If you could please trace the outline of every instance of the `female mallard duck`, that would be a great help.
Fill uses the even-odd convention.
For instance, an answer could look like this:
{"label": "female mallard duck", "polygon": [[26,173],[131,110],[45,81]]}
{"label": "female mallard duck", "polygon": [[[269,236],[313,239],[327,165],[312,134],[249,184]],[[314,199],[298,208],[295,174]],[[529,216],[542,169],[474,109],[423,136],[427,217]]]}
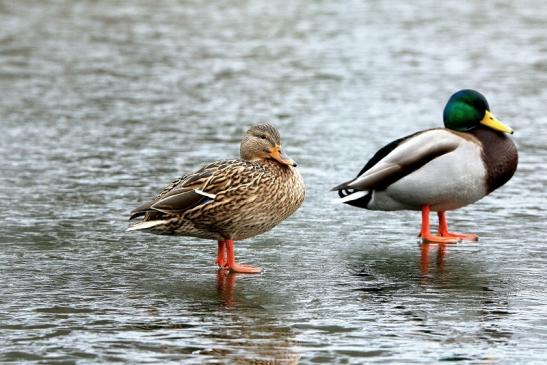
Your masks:
{"label": "female mallard duck", "polygon": [[[420,235],[424,242],[453,243],[462,239],[471,240],[478,240],[478,235],[453,233],[448,231],[445,211],[459,208],[475,202],[504,184],[513,176],[517,166],[518,156],[515,144],[505,133],[513,133],[512,129],[504,125],[491,114],[488,103],[483,95],[473,90],[461,90],[451,96],[445,107],[443,116],[445,127],[421,131],[394,141],[380,149],[364,167],[356,178],[335,187],[343,203],[362,208],[374,210],[422,210],[422,225]],[[429,228],[429,210],[437,211],[439,220],[438,235],[431,234]]]}
{"label": "female mallard duck", "polygon": [[259,124],[250,128],[243,137],[240,148],[240,159],[222,160],[207,165],[195,172],[185,175],[171,183],[153,200],[145,203],[132,211],[130,219],[145,216],[141,222],[129,227],[128,231],[139,230],[157,234],[169,234],[218,240],[218,249],[216,264],[234,272],[257,273],[262,269],[236,263],[234,252],[234,240],[242,240],[267,232],[295,212],[304,200],[305,188],[302,178],[296,169],[296,163],[285,155],[281,149],[281,140],[278,132],[271,124]]}

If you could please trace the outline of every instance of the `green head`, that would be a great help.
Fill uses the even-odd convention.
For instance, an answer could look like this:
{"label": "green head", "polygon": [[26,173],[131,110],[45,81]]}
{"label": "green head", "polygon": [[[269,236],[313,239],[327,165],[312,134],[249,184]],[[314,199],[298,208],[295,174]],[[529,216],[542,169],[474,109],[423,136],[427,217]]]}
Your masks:
{"label": "green head", "polygon": [[446,128],[463,132],[471,130],[481,125],[486,126],[495,130],[507,133],[513,133],[512,129],[503,124],[494,117],[491,112],[486,98],[480,93],[474,90],[469,89],[465,89],[457,92],[451,96],[446,105],[443,114],[444,124]]}

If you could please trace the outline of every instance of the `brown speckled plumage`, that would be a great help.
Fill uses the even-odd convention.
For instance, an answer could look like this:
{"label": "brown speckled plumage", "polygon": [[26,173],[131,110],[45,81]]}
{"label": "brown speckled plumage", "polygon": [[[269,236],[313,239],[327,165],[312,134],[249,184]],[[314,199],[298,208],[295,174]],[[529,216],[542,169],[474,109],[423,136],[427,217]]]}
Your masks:
{"label": "brown speckled plumage", "polygon": [[251,128],[242,139],[241,159],[221,160],[207,165],[193,173],[185,175],[169,184],[157,197],[132,211],[132,218],[144,216],[143,220],[133,227],[148,221],[155,225],[143,229],[151,233],[190,236],[208,239],[221,240],[243,240],[268,231],[295,212],[304,200],[305,190],[303,180],[295,167],[283,164],[274,159],[263,156],[265,146],[275,146],[280,144],[280,138],[276,129],[268,124],[261,124]]}

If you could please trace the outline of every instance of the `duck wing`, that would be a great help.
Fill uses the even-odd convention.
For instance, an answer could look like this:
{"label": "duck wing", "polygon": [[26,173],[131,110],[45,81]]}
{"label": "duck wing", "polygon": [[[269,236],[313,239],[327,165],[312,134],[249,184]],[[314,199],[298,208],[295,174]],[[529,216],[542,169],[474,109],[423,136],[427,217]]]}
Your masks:
{"label": "duck wing", "polygon": [[147,215],[144,219],[157,219],[161,213],[168,214],[179,214],[200,205],[212,202],[215,198],[217,193],[224,190],[230,182],[226,172],[232,170],[239,165],[240,160],[225,160],[215,162],[205,166],[196,172],[184,175],[169,184],[152,200],[144,203],[133,210],[130,216],[130,220],[140,216]]}
{"label": "duck wing", "polygon": [[379,150],[367,163],[359,173],[357,177],[341,184],[332,189],[340,191],[347,189],[365,191],[373,189],[382,190],[403,177],[415,171],[432,160],[452,151],[456,149],[461,142],[461,138],[454,134],[444,129],[432,129],[423,131],[401,138],[390,143]]}

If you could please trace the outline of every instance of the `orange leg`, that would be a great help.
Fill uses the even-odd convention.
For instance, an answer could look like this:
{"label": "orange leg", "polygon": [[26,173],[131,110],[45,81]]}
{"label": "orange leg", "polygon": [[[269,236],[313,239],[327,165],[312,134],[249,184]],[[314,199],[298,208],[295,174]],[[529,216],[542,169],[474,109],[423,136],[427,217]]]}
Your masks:
{"label": "orange leg", "polygon": [[429,216],[430,210],[429,206],[425,205],[422,208],[422,225],[421,230],[419,235],[422,239],[422,243],[457,243],[460,239],[448,237],[437,236],[430,233]]}
{"label": "orange leg", "polygon": [[449,232],[445,214],[444,210],[443,212],[438,212],[439,227],[438,228],[438,234],[443,237],[447,237],[458,238],[463,240],[472,241],[478,241],[478,235],[474,234],[465,234]]}
{"label": "orange leg", "polygon": [[263,270],[259,267],[255,267],[248,265],[241,265],[236,263],[234,251],[234,240],[226,240],[227,258],[227,262],[225,268],[232,272],[247,273],[259,273]]}
{"label": "orange leg", "polygon": [[215,261],[215,262],[218,266],[222,268],[227,263],[226,256],[226,241],[222,240],[218,240],[218,244],[217,257]]}

